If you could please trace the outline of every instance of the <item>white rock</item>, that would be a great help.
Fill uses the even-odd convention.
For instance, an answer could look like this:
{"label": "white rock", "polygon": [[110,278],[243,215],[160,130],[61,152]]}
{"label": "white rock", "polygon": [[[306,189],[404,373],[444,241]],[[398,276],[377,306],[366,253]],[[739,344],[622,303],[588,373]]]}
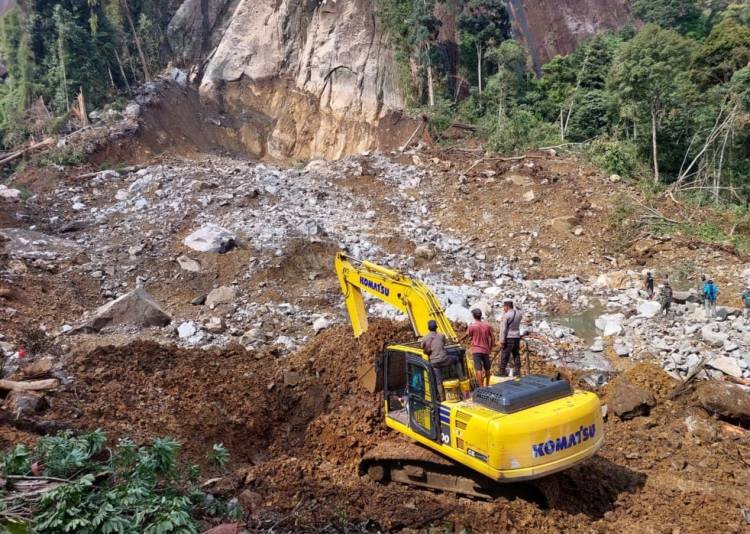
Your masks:
{"label": "white rock", "polygon": [[486,287],[483,291],[484,294],[489,297],[495,299],[499,297],[503,294],[504,290],[502,288],[495,286]]}
{"label": "white rock", "polygon": [[610,182],[615,183],[616,183],[620,182],[622,178],[619,175],[615,174],[611,174],[609,178]]}
{"label": "white rock", "polygon": [[142,198],[138,198],[135,202],[134,204],[134,208],[139,211],[144,209],[148,207],[148,203],[146,199]]}
{"label": "white rock", "polygon": [[72,205],[72,209],[76,211],[80,211],[86,208],[85,204],[84,204],[80,202],[76,202]]}
{"label": "white rock", "polygon": [[324,317],[320,317],[314,321],[313,325],[313,329],[316,334],[330,327],[331,324],[329,320]]}
{"label": "white rock", "polygon": [[660,302],[647,300],[639,303],[638,308],[638,315],[643,317],[650,318],[654,317],[661,311],[661,305],[658,303]]}
{"label": "white rock", "polygon": [[604,351],[604,344],[602,339],[601,338],[597,338],[589,349],[591,352],[600,353]]}
{"label": "white rock", "polygon": [[728,335],[718,330],[715,324],[709,324],[701,327],[701,336],[706,343],[712,346],[717,347],[723,347],[724,343],[728,340]]}
{"label": "white rock", "polygon": [[[613,329],[616,327],[621,327],[625,319],[624,314],[620,313],[614,314],[604,314],[598,317],[595,321],[595,325],[598,329],[603,331],[608,328]],[[607,335],[617,335],[615,334],[604,334]]]}
{"label": "white rock", "polygon": [[742,371],[736,359],[732,357],[723,356],[721,357],[717,357],[709,361],[707,365],[722,372],[727,375],[737,378],[742,378]]}
{"label": "white rock", "polygon": [[20,198],[21,192],[19,189],[9,188],[3,184],[0,184],[0,198],[7,200],[17,200]]}
{"label": "white rock", "polygon": [[211,291],[208,295],[205,303],[210,309],[214,309],[218,305],[231,303],[237,297],[237,288],[233,286],[222,286]]}
{"label": "white rock", "polygon": [[190,248],[199,252],[216,253],[220,253],[226,251],[237,238],[231,232],[217,225],[209,223],[205,225],[188,236],[184,240],[184,244]]}
{"label": "white rock", "polygon": [[532,202],[537,199],[533,190],[530,190],[523,194],[523,200],[526,202]]}
{"label": "white rock", "polygon": [[632,351],[632,348],[629,344],[619,343],[614,345],[614,351],[618,357],[626,357],[630,355]]}
{"label": "white rock", "polygon": [[451,304],[445,311],[446,315],[450,321],[461,322],[467,324],[471,324],[473,321],[473,317],[469,309],[465,308],[462,306],[455,304]]}
{"label": "white rock", "polygon": [[724,351],[728,352],[732,352],[737,350],[738,348],[739,350],[739,345],[736,343],[728,339],[724,343],[723,347]]}
{"label": "white rock", "polygon": [[181,339],[186,339],[191,337],[196,334],[197,330],[195,323],[191,322],[184,322],[178,326],[178,334]]}
{"label": "white rock", "polygon": [[177,261],[181,269],[191,272],[201,272],[202,267],[200,262],[189,257],[185,255],[182,255],[177,258]]}
{"label": "white rock", "polygon": [[219,317],[212,317],[205,323],[205,330],[212,333],[219,334],[225,331],[226,326],[223,320]]}
{"label": "white rock", "polygon": [[126,201],[129,196],[129,195],[128,191],[121,189],[119,189],[115,194],[115,199],[119,201]]}

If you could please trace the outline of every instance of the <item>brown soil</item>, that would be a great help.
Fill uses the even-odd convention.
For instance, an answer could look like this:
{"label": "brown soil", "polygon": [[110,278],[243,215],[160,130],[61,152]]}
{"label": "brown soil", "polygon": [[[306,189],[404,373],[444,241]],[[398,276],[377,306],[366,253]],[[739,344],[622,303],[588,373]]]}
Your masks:
{"label": "brown soil", "polygon": [[[128,435],[142,442],[157,434],[180,438],[187,459],[205,464],[205,454],[212,442],[223,442],[232,453],[232,466],[241,486],[259,494],[263,502],[254,512],[249,526],[260,528],[281,520],[275,531],[310,532],[325,529],[422,529],[432,526],[458,532],[464,529],[476,532],[517,531],[672,532],[743,531],[740,509],[747,506],[747,493],[750,488],[750,437],[731,438],[721,434],[721,422],[704,417],[689,394],[672,402],[665,399],[674,382],[658,368],[641,364],[624,373],[624,378],[653,392],[659,402],[649,417],[623,422],[610,418],[606,425],[607,445],[595,459],[540,484],[550,501],[531,496],[519,497],[516,488],[494,502],[486,503],[394,485],[383,486],[356,475],[359,457],[385,439],[400,439],[383,426],[381,399],[362,390],[356,382],[356,365],[373,359],[387,341],[411,339],[408,324],[377,320],[360,340],[354,340],[349,329],[342,326],[320,334],[298,352],[284,359],[269,351],[253,354],[237,347],[222,351],[185,350],[142,341],[73,355],[66,367],[76,380],[71,387],[52,396],[48,419],[61,420],[80,430],[102,427],[113,438]],[[707,430],[699,435],[689,432],[685,422],[688,416],[699,417]],[[297,385],[284,385],[284,374],[298,373]],[[533,359],[534,370],[548,369],[543,362]]]}

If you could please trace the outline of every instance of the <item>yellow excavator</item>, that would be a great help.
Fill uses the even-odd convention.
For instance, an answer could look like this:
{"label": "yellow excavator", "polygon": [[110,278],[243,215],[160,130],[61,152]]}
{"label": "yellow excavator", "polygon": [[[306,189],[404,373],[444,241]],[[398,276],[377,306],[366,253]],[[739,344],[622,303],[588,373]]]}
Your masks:
{"label": "yellow excavator", "polygon": [[[604,442],[602,413],[599,398],[593,393],[573,390],[567,381],[536,375],[523,376],[484,387],[477,387],[467,352],[457,342],[457,336],[439,301],[426,285],[397,271],[337,253],[335,267],[355,337],[361,336],[369,329],[364,295],[368,294],[398,309],[408,317],[417,338],[414,343],[387,345],[379,361],[375,362],[377,390],[384,393],[386,425],[419,445],[399,440],[384,443],[367,453],[360,463],[360,474],[385,483],[392,481],[490,499],[496,494],[497,482],[513,482],[537,479],[570,468],[593,456]],[[434,371],[418,340],[427,334],[429,320],[435,320],[439,330],[449,341],[448,350],[459,362],[443,373],[445,398],[441,399]]]}

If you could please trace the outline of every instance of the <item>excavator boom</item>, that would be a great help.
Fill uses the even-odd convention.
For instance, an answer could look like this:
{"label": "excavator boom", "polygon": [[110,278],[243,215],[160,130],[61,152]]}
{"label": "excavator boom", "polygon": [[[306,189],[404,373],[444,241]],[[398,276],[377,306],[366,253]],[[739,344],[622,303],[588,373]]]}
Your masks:
{"label": "excavator boom", "polygon": [[386,268],[367,261],[362,261],[351,258],[339,252],[335,260],[335,266],[355,337],[361,336],[368,328],[368,322],[364,299],[364,292],[389,304],[407,315],[417,337],[422,337],[428,333],[428,321],[435,320],[439,330],[450,340],[456,342],[457,336],[451,323],[447,318],[439,301],[429,288],[421,282],[407,277],[398,271]]}

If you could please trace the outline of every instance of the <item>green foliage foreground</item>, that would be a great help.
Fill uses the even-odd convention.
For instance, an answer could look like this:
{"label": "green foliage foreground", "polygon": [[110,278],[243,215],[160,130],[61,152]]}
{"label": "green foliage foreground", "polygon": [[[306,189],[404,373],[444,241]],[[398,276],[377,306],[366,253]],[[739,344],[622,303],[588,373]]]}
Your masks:
{"label": "green foliage foreground", "polygon": [[[230,505],[202,492],[197,485],[198,469],[195,465],[181,466],[178,461],[179,443],[171,439],[156,438],[147,446],[139,447],[127,439],[120,440],[113,452],[105,447],[108,438],[101,430],[81,436],[65,433],[58,436],[41,438],[34,450],[19,444],[0,457],[0,468],[9,485],[0,499],[0,519],[4,518],[6,524],[15,523],[25,524],[29,532],[126,533],[156,534],[172,532],[189,533],[199,531],[198,517],[222,517],[241,518],[243,512],[236,504]],[[13,482],[26,479],[38,465],[42,467],[44,476],[58,486],[41,494],[31,495],[13,491]],[[228,455],[222,444],[215,444],[209,456],[220,469],[227,463]]]}

